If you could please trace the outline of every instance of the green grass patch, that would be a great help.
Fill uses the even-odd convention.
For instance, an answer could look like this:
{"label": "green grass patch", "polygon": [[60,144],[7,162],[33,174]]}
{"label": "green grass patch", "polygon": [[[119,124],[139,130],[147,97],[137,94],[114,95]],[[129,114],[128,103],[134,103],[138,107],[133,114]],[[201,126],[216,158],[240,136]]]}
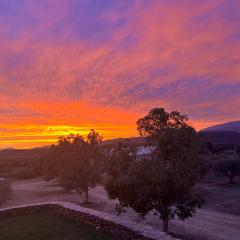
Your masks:
{"label": "green grass patch", "polygon": [[113,240],[114,238],[110,236],[106,233],[96,230],[94,226],[89,225],[82,223],[63,217],[50,214],[43,213],[41,214],[37,214],[22,216],[8,217],[0,220],[0,240],[64,240]]}

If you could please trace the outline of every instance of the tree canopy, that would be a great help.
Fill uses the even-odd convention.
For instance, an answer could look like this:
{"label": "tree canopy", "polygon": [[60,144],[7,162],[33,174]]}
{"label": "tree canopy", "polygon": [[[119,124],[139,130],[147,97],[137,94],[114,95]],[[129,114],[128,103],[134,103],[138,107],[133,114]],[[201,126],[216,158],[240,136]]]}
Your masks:
{"label": "tree canopy", "polygon": [[[119,200],[120,208],[131,207],[138,213],[143,216],[153,211],[159,218],[163,220],[163,230],[168,231],[168,221],[176,216],[183,220],[191,216],[195,211],[196,207],[200,207],[203,202],[201,197],[194,189],[195,183],[199,175],[198,163],[200,150],[200,145],[198,137],[195,130],[191,126],[187,124],[188,117],[176,111],[169,113],[162,108],[155,108],[148,113],[145,117],[137,120],[137,127],[140,135],[155,137],[156,153],[157,158],[152,159],[140,160],[139,161],[132,159],[129,165],[123,170],[119,171],[117,176],[110,173],[110,178],[106,186],[110,198]],[[122,150],[118,150],[118,158],[115,158],[115,163],[118,167],[120,162],[125,162],[130,157],[127,155],[121,155]]]}
{"label": "tree canopy", "polygon": [[88,193],[89,189],[95,186],[98,182],[100,178],[101,174],[101,165],[102,153],[99,144],[102,140],[102,137],[95,130],[91,130],[86,139],[78,134],[71,134],[67,136],[60,137],[57,144],[52,146],[50,151],[45,162],[45,167],[46,175],[51,178],[58,178],[63,187],[69,190],[75,190],[80,193],[85,192],[86,196],[86,201],[88,201]]}
{"label": "tree canopy", "polygon": [[137,121],[137,131],[138,129],[140,135],[143,136],[159,137],[160,135],[164,133],[165,130],[171,128],[178,129],[184,127],[190,127],[187,123],[188,118],[186,115],[182,115],[181,113],[177,111],[173,111],[169,113],[163,108],[153,108],[145,117],[141,118]]}

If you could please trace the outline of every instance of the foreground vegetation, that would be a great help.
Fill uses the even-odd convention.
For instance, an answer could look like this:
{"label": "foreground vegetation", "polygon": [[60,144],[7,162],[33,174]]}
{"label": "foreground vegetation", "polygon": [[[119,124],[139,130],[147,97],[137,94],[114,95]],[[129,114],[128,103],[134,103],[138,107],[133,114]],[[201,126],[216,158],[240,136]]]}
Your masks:
{"label": "foreground vegetation", "polygon": [[203,202],[202,198],[198,192],[194,189],[196,181],[200,176],[204,158],[202,158],[203,152],[199,139],[194,129],[187,124],[187,117],[175,111],[170,113],[161,108],[156,108],[151,110],[145,117],[138,120],[137,125],[140,134],[147,137],[149,141],[155,148],[152,158],[135,161],[134,156],[130,154],[126,154],[126,149],[120,148],[112,158],[110,172],[108,170],[109,178],[106,184],[106,188],[111,199],[117,199],[119,202],[118,210],[122,211],[125,207],[130,207],[143,217],[152,212],[162,220],[163,224],[163,231],[168,232],[169,221],[177,217],[182,220],[192,216],[196,208],[201,206]]}
{"label": "foreground vegetation", "polygon": [[61,240],[73,240],[77,239],[92,240],[112,240],[113,238],[106,234],[96,230],[93,226],[87,225],[76,221],[53,215],[46,214],[42,214],[21,216],[10,217],[1,219],[0,224],[0,239],[3,240]]}
{"label": "foreground vegetation", "polygon": [[0,182],[0,205],[4,203],[10,198],[11,194],[11,181],[7,179],[1,179]]}
{"label": "foreground vegetation", "polygon": [[151,159],[138,159],[136,148],[127,144],[121,144],[107,149],[99,146],[102,140],[100,135],[92,129],[85,140],[81,135],[71,135],[60,138],[57,144],[53,146],[45,160],[39,165],[39,169],[42,169],[42,174],[48,178],[58,178],[63,187],[69,190],[75,190],[80,193],[85,192],[86,196],[86,201],[88,201],[88,190],[100,182],[102,174],[106,176],[104,183],[110,198],[118,200],[119,204],[117,207],[119,213],[123,212],[125,207],[130,207],[143,217],[153,211],[163,222],[163,230],[167,233],[169,221],[177,217],[182,220],[192,216],[196,208],[201,206],[203,202],[201,197],[194,188],[197,180],[201,176],[204,157],[201,157],[203,153],[200,142],[195,130],[191,126],[187,124],[188,117],[175,111],[168,113],[162,108],[152,109],[144,118],[138,120],[137,125],[140,135],[146,136],[148,140],[148,145],[155,147]]}

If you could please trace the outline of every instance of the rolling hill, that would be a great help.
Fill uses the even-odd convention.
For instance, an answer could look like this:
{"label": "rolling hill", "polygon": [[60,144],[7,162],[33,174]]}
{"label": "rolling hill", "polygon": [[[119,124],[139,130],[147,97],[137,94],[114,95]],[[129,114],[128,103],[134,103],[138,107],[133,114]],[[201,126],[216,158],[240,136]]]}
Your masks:
{"label": "rolling hill", "polygon": [[33,160],[38,159],[46,155],[48,148],[42,148],[24,149],[14,149],[8,148],[6,149],[0,150],[0,161],[3,160]]}
{"label": "rolling hill", "polygon": [[207,128],[201,131],[204,131],[202,132],[211,131],[216,131],[220,132],[224,131],[225,133],[225,131],[230,132],[240,132],[240,121],[232,121],[234,122],[229,122],[217,125]]}
{"label": "rolling hill", "polygon": [[199,132],[200,136],[204,139],[204,141],[219,145],[240,145],[240,121],[235,121],[233,122],[229,122],[210,127],[203,130]]}

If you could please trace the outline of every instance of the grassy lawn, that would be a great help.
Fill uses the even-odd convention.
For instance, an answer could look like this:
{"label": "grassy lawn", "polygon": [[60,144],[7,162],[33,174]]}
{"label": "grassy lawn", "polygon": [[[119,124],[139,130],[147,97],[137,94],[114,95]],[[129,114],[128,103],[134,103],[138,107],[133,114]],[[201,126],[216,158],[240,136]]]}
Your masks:
{"label": "grassy lawn", "polygon": [[52,215],[44,214],[40,214],[36,215],[21,216],[13,217],[9,217],[5,219],[0,219],[0,240],[113,240],[113,238],[104,233],[96,230],[93,226],[80,223],[73,220],[65,219],[67,218]]}

